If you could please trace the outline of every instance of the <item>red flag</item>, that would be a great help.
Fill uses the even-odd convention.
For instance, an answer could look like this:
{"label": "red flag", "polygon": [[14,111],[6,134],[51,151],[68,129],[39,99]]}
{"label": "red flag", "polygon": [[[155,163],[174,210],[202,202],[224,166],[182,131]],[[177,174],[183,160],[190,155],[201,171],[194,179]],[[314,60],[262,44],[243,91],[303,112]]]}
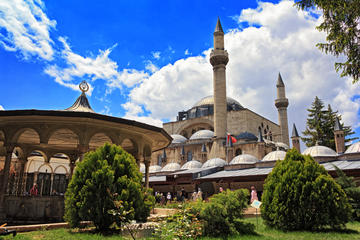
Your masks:
{"label": "red flag", "polygon": [[235,142],[236,144],[237,140],[235,137],[231,136],[231,139],[234,144]]}

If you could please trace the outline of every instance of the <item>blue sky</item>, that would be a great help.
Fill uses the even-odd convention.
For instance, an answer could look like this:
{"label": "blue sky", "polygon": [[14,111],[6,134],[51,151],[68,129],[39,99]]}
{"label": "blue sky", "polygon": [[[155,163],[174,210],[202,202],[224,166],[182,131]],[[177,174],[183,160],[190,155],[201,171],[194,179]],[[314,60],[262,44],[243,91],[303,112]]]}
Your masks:
{"label": "blue sky", "polygon": [[208,61],[209,50],[213,45],[212,33],[219,15],[226,35],[225,39],[230,58],[227,73],[227,94],[245,106],[277,123],[277,113],[273,103],[276,96],[275,84],[278,72],[282,73],[290,103],[289,110],[289,127],[295,121],[299,131],[304,131],[307,110],[316,95],[342,114],[345,124],[354,126],[360,134],[358,112],[360,107],[359,88],[351,84],[351,79],[340,79],[333,69],[334,57],[323,55],[314,45],[325,39],[325,35],[313,29],[321,22],[311,13],[298,11],[291,1],[192,1],[104,1],[64,0],[60,1],[22,0],[3,0],[0,4],[0,69],[2,96],[0,104],[5,110],[16,109],[64,109],[71,106],[80,93],[76,86],[84,79],[91,85],[89,100],[94,110],[100,113],[133,119],[157,125],[164,121],[174,120],[177,112],[189,108],[202,97],[211,94],[212,86],[211,66]]}

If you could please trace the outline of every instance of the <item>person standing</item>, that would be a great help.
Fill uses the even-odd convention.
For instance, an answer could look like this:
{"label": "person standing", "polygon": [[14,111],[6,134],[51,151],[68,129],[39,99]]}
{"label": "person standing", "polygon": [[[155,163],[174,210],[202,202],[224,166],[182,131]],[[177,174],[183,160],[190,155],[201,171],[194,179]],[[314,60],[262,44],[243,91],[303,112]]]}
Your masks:
{"label": "person standing", "polygon": [[254,200],[258,200],[257,192],[254,186],[251,186],[251,197],[250,202],[251,204]]}
{"label": "person standing", "polygon": [[37,196],[38,194],[37,184],[35,182],[33,186],[30,190],[30,196]]}

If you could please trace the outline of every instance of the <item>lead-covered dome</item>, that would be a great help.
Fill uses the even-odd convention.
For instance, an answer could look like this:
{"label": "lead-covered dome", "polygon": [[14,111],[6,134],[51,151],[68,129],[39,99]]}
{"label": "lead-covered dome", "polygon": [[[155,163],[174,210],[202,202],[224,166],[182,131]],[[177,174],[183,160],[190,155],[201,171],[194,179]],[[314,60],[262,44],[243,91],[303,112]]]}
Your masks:
{"label": "lead-covered dome", "polygon": [[174,135],[170,135],[173,139],[171,143],[173,144],[177,144],[186,142],[187,140],[188,139],[183,136],[178,134],[172,134]]}
{"label": "lead-covered dome", "polygon": [[273,151],[264,156],[265,157],[261,160],[264,161],[271,161],[284,160],[286,155],[286,152],[281,150],[275,150],[277,151]]}
{"label": "lead-covered dome", "polygon": [[190,137],[190,140],[195,140],[206,139],[210,139],[214,136],[214,132],[210,130],[200,130],[196,132]]}
{"label": "lead-covered dome", "polygon": [[240,155],[239,155],[233,158],[229,164],[229,165],[242,164],[251,164],[255,163],[259,161],[255,156],[248,154],[242,154]]}
{"label": "lead-covered dome", "polygon": [[[214,105],[214,99],[213,95],[211,95],[203,98],[194,105],[193,108],[198,107],[210,105]],[[227,97],[227,103],[228,107],[243,108],[241,104],[233,98]]]}
{"label": "lead-covered dome", "polygon": [[258,139],[255,135],[249,132],[245,132],[247,131],[240,133],[237,137],[236,135],[236,139],[239,140],[257,141]]}
{"label": "lead-covered dome", "polygon": [[149,167],[149,173],[153,173],[161,171],[161,166],[157,165],[153,165]]}
{"label": "lead-covered dome", "polygon": [[180,169],[182,167],[177,163],[169,163],[165,165],[161,170],[162,172],[165,171],[176,171]]}
{"label": "lead-covered dome", "polygon": [[316,145],[317,146],[310,147],[304,150],[302,154],[305,155],[309,155],[313,157],[317,157],[321,156],[326,157],[332,157],[337,155],[337,153],[332,149],[328,147]]}
{"label": "lead-covered dome", "polygon": [[183,169],[195,169],[200,168],[202,167],[202,163],[196,160],[192,160],[187,162],[180,168]]}
{"label": "lead-covered dome", "polygon": [[360,142],[357,142],[349,146],[347,150],[346,149],[345,154],[352,153],[356,153],[360,152]]}
{"label": "lead-covered dome", "polygon": [[202,168],[215,167],[222,167],[226,165],[226,161],[222,160],[224,159],[216,158],[212,158],[214,159],[210,159],[205,162],[202,166]]}

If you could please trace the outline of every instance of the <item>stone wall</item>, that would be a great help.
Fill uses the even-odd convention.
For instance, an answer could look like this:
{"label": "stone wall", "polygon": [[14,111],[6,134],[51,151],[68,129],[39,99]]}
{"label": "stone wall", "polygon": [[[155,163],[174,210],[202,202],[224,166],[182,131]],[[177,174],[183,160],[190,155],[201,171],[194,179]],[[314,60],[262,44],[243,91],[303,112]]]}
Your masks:
{"label": "stone wall", "polygon": [[59,222],[63,221],[64,209],[64,197],[62,196],[33,197],[27,196],[6,196],[5,199],[6,219],[8,224],[31,224],[38,223]]}

